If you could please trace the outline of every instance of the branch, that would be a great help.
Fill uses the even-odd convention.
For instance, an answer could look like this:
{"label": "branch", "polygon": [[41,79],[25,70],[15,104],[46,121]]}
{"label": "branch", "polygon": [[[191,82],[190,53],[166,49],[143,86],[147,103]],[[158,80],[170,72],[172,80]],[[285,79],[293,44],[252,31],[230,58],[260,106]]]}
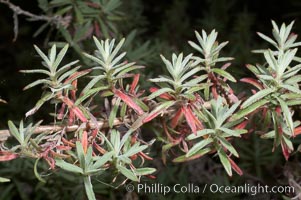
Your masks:
{"label": "branch", "polygon": [[15,35],[13,40],[14,42],[17,38],[18,32],[18,15],[23,15],[29,17],[28,21],[45,21],[52,24],[56,25],[56,27],[61,27],[59,26],[68,27],[69,24],[71,19],[71,17],[69,16],[64,17],[57,15],[52,16],[42,15],[37,15],[29,12],[22,9],[18,6],[12,3],[8,0],[0,0],[0,3],[7,5],[13,12],[14,26],[14,33]]}
{"label": "branch", "polygon": [[[65,126],[63,125],[41,125],[43,126],[39,126],[32,132],[35,134],[44,133],[42,132],[47,132],[51,133],[63,130],[64,128],[66,132],[71,132],[76,131],[79,127],[80,129],[80,125]],[[100,129],[107,128],[109,127],[108,121],[107,120],[103,120],[101,121],[97,121],[98,125],[96,126],[93,122],[88,122],[86,125],[85,129],[94,129],[97,127]],[[0,142],[6,141],[11,135],[9,130],[0,130]],[[122,121],[118,119],[115,119],[113,125],[116,126],[127,123],[131,122],[130,121],[129,119],[126,119]]]}

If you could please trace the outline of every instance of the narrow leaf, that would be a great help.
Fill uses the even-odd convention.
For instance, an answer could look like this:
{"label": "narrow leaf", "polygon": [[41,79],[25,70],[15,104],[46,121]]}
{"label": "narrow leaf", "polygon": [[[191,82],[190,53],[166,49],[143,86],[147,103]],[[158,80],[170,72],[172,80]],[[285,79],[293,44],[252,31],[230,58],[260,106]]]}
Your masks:
{"label": "narrow leaf", "polygon": [[140,115],[141,115],[145,112],[129,97],[129,96],[119,90],[115,90],[114,93],[125,102],[128,106],[132,108]]}

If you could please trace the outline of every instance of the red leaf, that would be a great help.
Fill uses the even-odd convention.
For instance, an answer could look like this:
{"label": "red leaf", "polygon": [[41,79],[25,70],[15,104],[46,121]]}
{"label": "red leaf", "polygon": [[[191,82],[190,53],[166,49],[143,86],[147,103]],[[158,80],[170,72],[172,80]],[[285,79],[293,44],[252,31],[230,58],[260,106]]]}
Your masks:
{"label": "red leaf", "polygon": [[248,122],[249,121],[245,120],[239,124],[238,125],[234,127],[234,130],[240,129],[244,129],[248,123]]}
{"label": "red leaf", "polygon": [[221,68],[221,69],[225,70],[232,64],[230,63],[225,63]]}
{"label": "red leaf", "polygon": [[290,150],[287,146],[282,140],[281,142],[282,152],[286,160],[288,160],[288,159],[290,155]]}
{"label": "red leaf", "polygon": [[73,124],[75,116],[74,112],[71,110],[69,112],[68,125],[71,126]]}
{"label": "red leaf", "polygon": [[[174,98],[170,95],[166,93],[162,93],[164,94],[159,95],[159,97],[167,100],[173,100]],[[149,89],[151,93],[156,92],[158,89],[159,91],[159,89],[155,87],[152,87]]]}
{"label": "red leaf", "polygon": [[243,78],[239,80],[242,82],[248,83],[252,85],[260,90],[264,89],[263,85],[256,80],[257,79],[251,78]]}
{"label": "red leaf", "polygon": [[173,118],[171,122],[171,128],[174,128],[178,125],[179,121],[181,118],[183,114],[182,109],[179,109]]}
{"label": "red leaf", "polygon": [[153,115],[148,115],[144,120],[143,118],[143,123],[146,123],[150,121],[159,115],[162,111],[159,111],[152,114]]}
{"label": "red leaf", "polygon": [[211,88],[214,99],[217,99],[218,97],[218,95],[217,90],[215,84],[213,87],[212,85],[212,90]]}
{"label": "red leaf", "polygon": [[234,161],[229,157],[228,158],[228,159],[230,162],[232,168],[235,172],[241,176],[242,174],[243,176],[243,172],[242,171]]}
{"label": "red leaf", "polygon": [[96,3],[90,2],[86,2],[84,3],[90,7],[95,8],[100,8],[100,5]]}
{"label": "red leaf", "polygon": [[251,90],[252,94],[256,94],[258,92],[256,90],[252,89]]}
{"label": "red leaf", "polygon": [[282,114],[281,113],[281,107],[279,106],[277,106],[275,110],[278,115]]}
{"label": "red leaf", "polygon": [[8,152],[6,153],[3,152],[1,153],[6,155],[0,156],[0,162],[5,161],[7,161],[15,159],[18,157],[18,154],[16,154]]}
{"label": "red leaf", "polygon": [[142,157],[147,160],[153,160],[153,158],[149,157],[149,156],[142,152],[137,153]]}
{"label": "red leaf", "polygon": [[89,72],[93,70],[91,69],[87,69],[85,70],[81,70],[83,71],[76,72],[69,76],[64,82],[65,83],[66,83],[71,80],[77,79],[79,77],[89,73]]}
{"label": "red leaf", "polygon": [[62,141],[65,145],[69,145],[69,146],[73,147],[77,146],[75,144],[69,141],[62,137]]}
{"label": "red leaf", "polygon": [[95,142],[93,142],[93,145],[100,153],[104,155],[107,151],[101,147]]}
{"label": "red leaf", "polygon": [[181,108],[183,112],[187,122],[191,129],[193,133],[196,133],[197,130],[202,129],[203,129],[203,125],[202,124],[194,115],[190,108],[189,108],[185,106]]}
{"label": "red leaf", "polygon": [[57,118],[58,119],[60,120],[63,119],[65,109],[66,105],[67,104],[63,103],[58,113]]}
{"label": "red leaf", "polygon": [[140,74],[135,74],[134,79],[131,85],[130,89],[130,93],[133,94],[138,83],[139,82]]}
{"label": "red leaf", "polygon": [[77,107],[72,107],[74,108],[71,108],[74,113],[77,117],[78,118],[83,122],[87,122],[88,121],[86,117],[84,115],[82,111]]}
{"label": "red leaf", "polygon": [[94,31],[97,37],[100,37],[101,35],[100,29],[97,21],[94,21]]}
{"label": "red leaf", "polygon": [[142,115],[144,112],[130,97],[119,90],[115,90],[114,93],[120,98],[129,106],[135,110],[139,115]]}
{"label": "red leaf", "polygon": [[74,102],[76,100],[76,96],[77,86],[77,79],[73,81],[72,82],[72,86],[75,88],[71,90],[71,98]]}
{"label": "red leaf", "polygon": [[186,107],[182,107],[181,109],[184,114],[185,117],[187,122],[191,129],[193,133],[196,133],[196,125],[194,120],[192,116],[191,110],[190,110]]}
{"label": "red leaf", "polygon": [[300,134],[301,134],[301,126],[300,126],[294,129],[294,135],[296,136]]}
{"label": "red leaf", "polygon": [[98,133],[98,129],[93,129],[92,132],[92,138],[96,138],[96,137]]}
{"label": "red leaf", "polygon": [[73,101],[72,101],[67,97],[60,97],[61,100],[67,105],[69,109],[73,111],[76,116],[83,122],[87,122],[88,121],[84,114],[83,113],[79,108],[75,106]]}
{"label": "red leaf", "polygon": [[70,150],[73,148],[69,146],[60,145],[55,147],[59,150]]}
{"label": "red leaf", "polygon": [[198,129],[199,130],[204,129],[204,127],[202,123],[201,124],[201,120],[200,122],[199,119],[195,116],[190,108],[189,109],[193,118]]}
{"label": "red leaf", "polygon": [[230,93],[228,96],[228,97],[232,102],[237,103],[239,100],[236,95],[233,94],[235,93]]}
{"label": "red leaf", "polygon": [[83,148],[85,155],[87,153],[88,143],[88,136],[87,131],[83,131],[81,143],[82,143]]}
{"label": "red leaf", "polygon": [[152,175],[147,175],[145,176],[151,179],[156,179],[156,176]]}
{"label": "red leaf", "polygon": [[137,154],[130,156],[130,159],[134,161],[135,160],[136,160],[138,156],[137,155]]}

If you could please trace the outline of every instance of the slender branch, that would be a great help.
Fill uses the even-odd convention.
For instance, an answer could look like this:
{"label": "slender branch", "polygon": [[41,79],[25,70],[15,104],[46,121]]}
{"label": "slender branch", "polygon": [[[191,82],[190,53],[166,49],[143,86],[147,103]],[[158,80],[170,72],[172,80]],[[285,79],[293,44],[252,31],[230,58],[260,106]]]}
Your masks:
{"label": "slender branch", "polygon": [[16,40],[18,33],[18,15],[23,15],[29,17],[28,21],[45,21],[52,24],[56,25],[57,28],[61,26],[65,27],[69,27],[68,26],[71,20],[71,17],[69,16],[61,17],[63,16],[56,15],[52,16],[42,15],[37,15],[30,12],[26,11],[22,9],[18,6],[12,3],[8,0],[0,0],[0,3],[7,5],[13,12],[14,26],[14,32],[15,36],[14,37],[14,41]]}
{"label": "slender branch", "polygon": [[[41,125],[43,126],[39,126],[32,132],[35,134],[44,133],[42,132],[47,132],[51,133],[63,130],[64,128],[66,132],[71,132],[76,131],[79,127],[80,129],[80,125],[65,126],[63,125]],[[92,122],[88,122],[84,128],[85,129],[94,129],[97,127],[100,129],[107,128],[109,127],[108,121],[107,120],[103,120],[101,121],[97,121],[98,125],[97,125]],[[9,130],[0,130],[0,142],[6,141],[11,135]],[[117,126],[123,124],[128,123],[131,121],[129,119],[125,119],[122,121],[118,119],[115,119],[114,122],[114,126]]]}

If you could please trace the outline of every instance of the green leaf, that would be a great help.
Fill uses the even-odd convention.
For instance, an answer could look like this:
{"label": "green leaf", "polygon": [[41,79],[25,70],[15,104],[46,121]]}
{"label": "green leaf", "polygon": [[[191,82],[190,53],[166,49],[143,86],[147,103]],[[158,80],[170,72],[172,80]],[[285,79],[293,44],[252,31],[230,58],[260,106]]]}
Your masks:
{"label": "green leaf", "polygon": [[113,59],[117,54],[123,45],[125,41],[125,38],[122,38],[118,44],[116,46],[114,50],[110,55],[109,59],[112,60],[113,60]]}
{"label": "green leaf", "polygon": [[274,111],[270,112],[272,113],[273,125],[274,130],[275,134],[274,145],[274,147],[277,147],[281,142],[282,134],[279,133],[279,128],[278,130],[279,122],[277,118],[277,113]]}
{"label": "green leaf", "polygon": [[54,45],[56,44],[52,45],[52,47],[50,51],[49,58],[51,64],[50,68],[51,66],[51,72],[53,69],[53,64],[55,60],[56,54],[56,45]]}
{"label": "green leaf", "polygon": [[183,155],[178,157],[174,159],[173,158],[173,162],[184,162],[199,158],[200,157],[210,152],[211,151],[213,150],[210,148],[205,148],[200,150],[191,157],[186,157],[186,155]]}
{"label": "green leaf", "polygon": [[127,152],[123,154],[124,156],[129,157],[143,151],[144,150],[148,148],[148,146],[146,145],[138,146],[140,145],[138,142],[134,144]]}
{"label": "green leaf", "polygon": [[230,162],[228,159],[228,158],[225,152],[221,147],[218,151],[219,159],[220,157],[221,162],[223,165],[226,171],[229,176],[232,176],[232,170]]}
{"label": "green leaf", "polygon": [[236,79],[229,73],[224,70],[217,68],[213,68],[212,71],[217,74],[223,77],[228,79],[229,80],[233,82],[236,82]]}
{"label": "green leaf", "polygon": [[41,98],[32,109],[28,111],[25,115],[27,117],[34,114],[44,103],[52,98],[53,98],[54,94],[53,96],[53,93],[49,92],[47,92],[43,94]]}
{"label": "green leaf", "polygon": [[301,75],[296,75],[292,77],[287,79],[287,80],[284,81],[284,83],[290,85],[295,84],[299,82],[301,82]]}
{"label": "green leaf", "polygon": [[93,189],[93,185],[92,185],[90,176],[86,176],[82,179],[84,179],[84,183],[85,189],[88,199],[89,200],[96,200],[96,199]]}
{"label": "green leaf", "polygon": [[137,182],[139,181],[136,175],[130,170],[120,165],[117,165],[117,169],[126,177],[131,180]]}
{"label": "green leaf", "polygon": [[124,163],[125,164],[132,164],[132,160],[129,158],[123,155],[119,155],[121,156],[118,156],[118,162],[120,162],[120,161]]}
{"label": "green leaf", "polygon": [[99,87],[88,90],[81,96],[76,100],[75,105],[79,105],[80,104],[88,98],[89,98],[94,95],[98,93],[100,91],[108,89],[108,87],[106,86],[102,86],[104,87]]}
{"label": "green leaf", "polygon": [[152,174],[152,173],[156,172],[156,169],[154,168],[137,168],[139,169],[135,169],[134,172],[137,176],[140,176]]}
{"label": "green leaf", "polygon": [[231,120],[238,120],[244,117],[250,113],[254,111],[264,105],[268,103],[269,101],[265,99],[262,99],[258,101],[249,106],[244,109],[239,110],[238,112],[231,117]]}
{"label": "green leaf", "polygon": [[[118,152],[122,151],[121,150],[121,149],[125,143],[129,138],[129,137],[133,132],[134,130],[132,128],[133,126],[125,133],[120,142],[120,143],[119,147],[120,145]],[[139,120],[139,119],[140,118],[136,119]]]}
{"label": "green leaf", "polygon": [[39,158],[37,159],[36,160],[34,166],[34,173],[37,179],[42,182],[45,183],[46,183],[46,180],[41,177],[37,170],[37,166],[40,158]]}
{"label": "green leaf", "polygon": [[113,108],[110,113],[109,118],[109,127],[112,128],[113,128],[115,118],[116,118],[117,113],[121,100],[121,98],[117,98],[117,99],[113,107]]}
{"label": "green leaf", "polygon": [[195,144],[194,145],[191,149],[187,152],[186,157],[188,157],[192,156],[202,149],[207,145],[213,142],[213,139],[211,138],[206,138],[208,139],[204,139],[199,142]]}
{"label": "green leaf", "polygon": [[110,136],[111,137],[110,140],[114,148],[116,156],[117,155],[118,155],[121,149],[120,140],[120,135],[119,131],[118,131],[114,129],[112,129]]}
{"label": "green leaf", "polygon": [[229,143],[226,139],[222,137],[218,137],[218,139],[221,143],[228,151],[234,155],[234,156],[239,157],[238,153],[237,152],[234,148],[231,143]]}
{"label": "green leaf", "polygon": [[108,152],[104,154],[104,155],[100,157],[98,156],[95,163],[94,163],[92,167],[93,169],[97,169],[101,167],[106,163],[111,160],[112,157],[114,153],[113,151],[109,152]]}
{"label": "green leaf", "polygon": [[301,94],[301,90],[296,87],[290,85],[284,84],[280,85],[280,86],[294,93]]}
{"label": "green leaf", "polygon": [[26,90],[37,85],[41,84],[52,85],[52,82],[50,80],[44,79],[41,79],[37,80],[29,84],[22,89],[25,90]]}
{"label": "green leaf", "polygon": [[11,180],[6,178],[0,177],[0,183],[6,182],[10,182]]}
{"label": "green leaf", "polygon": [[194,67],[194,68],[190,70],[182,76],[180,80],[178,81],[181,83],[187,79],[188,78],[192,76],[197,74],[197,72],[198,72],[202,69],[199,67]]}
{"label": "green leaf", "polygon": [[47,56],[35,45],[34,46],[34,47],[37,52],[43,60],[44,60],[50,70],[51,63]]}
{"label": "green leaf", "polygon": [[77,141],[76,144],[76,150],[78,158],[80,165],[81,168],[84,169],[85,169],[85,164],[86,166],[85,159],[85,155],[82,144],[80,141]]}
{"label": "green leaf", "polygon": [[281,109],[283,113],[285,120],[286,123],[288,127],[291,134],[291,136],[294,132],[294,127],[291,113],[287,105],[281,98],[277,98],[278,102],[280,103]]}
{"label": "green leaf", "polygon": [[156,108],[149,113],[145,120],[145,121],[149,121],[146,119],[151,118],[152,120],[153,116],[156,116],[160,114],[163,110],[168,108],[174,104],[176,102],[172,101],[167,101],[165,102],[164,102],[158,106],[156,106]]}
{"label": "green leaf", "polygon": [[[101,80],[107,77],[104,75],[101,75],[97,76],[93,77],[93,78],[85,87],[82,91],[81,93],[84,94],[88,91]],[[106,87],[108,86],[103,86]]]}
{"label": "green leaf", "polygon": [[288,106],[292,106],[301,105],[301,99],[297,100],[299,99],[295,100],[287,100],[285,101],[287,105]]}
{"label": "green leaf", "polygon": [[174,90],[173,90],[169,88],[164,88],[160,89],[154,92],[146,98],[148,98],[148,100],[150,100],[159,96],[162,94],[172,92],[170,93],[174,93]]}
{"label": "green leaf", "polygon": [[116,65],[116,69],[115,67],[114,70],[112,74],[113,76],[117,75],[121,77],[123,75],[129,72],[137,69],[141,69],[145,67],[141,66],[137,66],[133,64],[136,64],[133,62],[131,63],[123,64],[119,64],[122,66],[118,67]]}
{"label": "green leaf", "polygon": [[149,81],[154,82],[166,82],[172,85],[176,84],[175,83],[174,81],[169,78],[163,77],[159,77],[161,78],[157,78],[149,79]]}
{"label": "green leaf", "polygon": [[277,43],[274,41],[269,37],[259,32],[256,33],[263,39],[270,43],[275,47],[277,48]]}
{"label": "green leaf", "polygon": [[203,136],[206,135],[210,134],[215,133],[215,130],[211,129],[202,129],[204,130],[197,131],[196,134],[194,133],[191,134],[186,137],[186,140],[192,140]]}
{"label": "green leaf", "polygon": [[66,72],[66,71],[70,70],[71,66],[72,66],[80,61],[78,60],[71,62],[61,67],[60,68],[58,71],[56,71],[54,78],[55,79],[56,79]]}
{"label": "green leaf", "polygon": [[75,173],[83,174],[83,169],[75,165],[73,165],[64,161],[65,160],[59,159],[55,159],[55,162],[56,166],[57,166],[67,171]]}
{"label": "green leaf", "polygon": [[[100,59],[96,57],[86,53],[83,53],[83,55],[90,59],[98,64],[102,66],[105,66],[105,63]],[[103,71],[105,71],[104,68]]]}
{"label": "green leaf", "polygon": [[66,44],[62,50],[61,50],[57,56],[57,57],[54,62],[52,66],[52,67],[55,72],[58,66],[61,62],[65,55],[69,47],[69,44]]}
{"label": "green leaf", "polygon": [[142,111],[149,112],[149,108],[141,99],[134,97],[133,98],[134,102],[141,108],[144,110]]}
{"label": "green leaf", "polygon": [[20,70],[21,73],[41,73],[46,75],[51,76],[51,73],[45,70],[39,69],[35,69],[33,70]]}
{"label": "green leaf", "polygon": [[271,131],[267,133],[260,136],[260,138],[265,139],[270,139],[275,137],[275,131]]}
{"label": "green leaf", "polygon": [[245,108],[249,106],[255,102],[259,103],[257,102],[259,101],[263,98],[274,92],[276,90],[273,88],[268,88],[257,92],[257,93],[250,97],[242,104],[242,108]]}
{"label": "green leaf", "polygon": [[[228,134],[235,137],[241,137],[241,129],[239,132],[235,130],[228,129],[228,128],[221,127],[219,128],[218,129],[226,133],[227,134]],[[246,130],[243,132],[248,132]]]}
{"label": "green leaf", "polygon": [[9,120],[8,123],[9,128],[10,132],[10,134],[18,140],[18,142],[22,145],[24,141],[22,140],[19,132],[15,125],[14,125],[12,121]]}
{"label": "green leaf", "polygon": [[200,46],[193,42],[192,41],[188,41],[189,45],[198,51],[203,54],[203,50]]}
{"label": "green leaf", "polygon": [[218,126],[220,126],[232,115],[239,105],[240,105],[241,101],[236,102],[234,105],[233,104],[230,108],[230,109],[227,110],[226,113],[225,113],[220,117],[218,117],[217,122]]}

